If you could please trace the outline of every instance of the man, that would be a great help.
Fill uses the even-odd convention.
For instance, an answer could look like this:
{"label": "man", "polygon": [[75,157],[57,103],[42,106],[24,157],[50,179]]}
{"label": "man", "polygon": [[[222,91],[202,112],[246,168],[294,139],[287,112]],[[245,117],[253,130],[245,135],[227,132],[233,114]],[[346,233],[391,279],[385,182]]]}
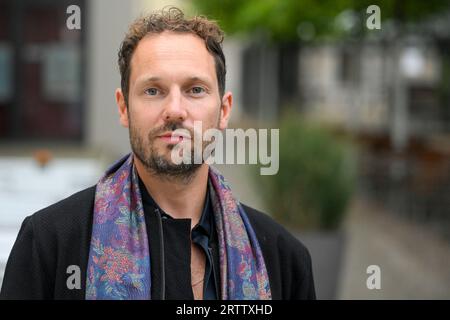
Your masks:
{"label": "man", "polygon": [[[183,152],[180,146],[192,137],[194,121],[201,121],[203,130],[214,128],[226,129],[232,106],[232,94],[225,91],[225,59],[221,46],[224,34],[215,23],[201,17],[187,20],[179,9],[172,8],[137,20],[131,25],[119,51],[121,86],[115,93],[122,126],[129,128],[132,153],[126,156],[110,168],[97,184],[26,218],[23,223],[7,264],[1,295],[5,299],[315,299],[310,256],[306,248],[283,228],[267,216],[236,201],[223,177],[205,162],[175,164],[172,152]],[[179,135],[177,129],[187,129],[192,135]]]}

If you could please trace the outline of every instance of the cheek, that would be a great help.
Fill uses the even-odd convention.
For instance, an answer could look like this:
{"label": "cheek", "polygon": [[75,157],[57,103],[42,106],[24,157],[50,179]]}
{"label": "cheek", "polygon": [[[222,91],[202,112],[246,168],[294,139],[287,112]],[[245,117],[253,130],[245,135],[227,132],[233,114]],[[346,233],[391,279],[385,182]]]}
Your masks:
{"label": "cheek", "polygon": [[208,114],[203,116],[202,118],[196,118],[202,121],[202,128],[203,132],[208,129],[213,128],[217,128],[219,123],[219,112],[215,111],[211,111],[213,112],[208,112]]}
{"label": "cheek", "polygon": [[213,104],[215,106],[205,109],[208,110],[201,115],[204,127],[210,128],[213,127],[217,127],[219,122],[220,114],[221,110],[219,101],[214,101],[209,105]]}
{"label": "cheek", "polygon": [[129,121],[130,119],[130,126],[132,126],[140,132],[143,133],[147,133],[153,129],[156,125],[156,115],[149,113],[150,109],[137,105],[133,105],[134,108],[130,114]]}
{"label": "cheek", "polygon": [[130,123],[130,135],[132,135],[134,140],[139,139],[140,143],[147,144],[149,141],[149,129],[146,128],[142,126],[141,122],[132,117]]}

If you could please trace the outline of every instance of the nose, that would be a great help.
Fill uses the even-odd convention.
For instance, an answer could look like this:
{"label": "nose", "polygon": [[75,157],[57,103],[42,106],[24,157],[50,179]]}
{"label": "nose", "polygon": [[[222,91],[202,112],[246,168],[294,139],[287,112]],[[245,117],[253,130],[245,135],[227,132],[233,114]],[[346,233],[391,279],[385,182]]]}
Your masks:
{"label": "nose", "polygon": [[175,122],[181,122],[185,120],[187,116],[187,113],[183,103],[183,97],[180,90],[171,90],[171,92],[167,98],[167,102],[165,106],[164,105],[163,117],[166,122],[172,121]]}

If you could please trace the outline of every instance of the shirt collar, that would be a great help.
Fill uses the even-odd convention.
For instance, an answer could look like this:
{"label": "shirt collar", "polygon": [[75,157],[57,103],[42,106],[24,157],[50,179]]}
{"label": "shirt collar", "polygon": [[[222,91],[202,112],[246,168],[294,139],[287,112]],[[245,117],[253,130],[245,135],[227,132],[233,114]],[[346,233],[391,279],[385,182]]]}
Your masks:
{"label": "shirt collar", "polygon": [[[212,232],[213,219],[214,219],[212,206],[210,199],[209,183],[208,185],[206,195],[203,208],[202,214],[198,223],[191,231],[196,232],[197,230],[202,232],[209,237],[211,236]],[[141,196],[143,203],[159,209],[163,217],[171,219],[175,219],[174,218],[162,210],[149,193],[140,177],[138,175],[139,179],[139,187],[141,194]]]}
{"label": "shirt collar", "polygon": [[193,229],[198,228],[204,232],[209,238],[211,234],[211,230],[213,219],[213,212],[211,203],[210,198],[209,189],[209,185],[208,185],[202,214],[198,224]]}

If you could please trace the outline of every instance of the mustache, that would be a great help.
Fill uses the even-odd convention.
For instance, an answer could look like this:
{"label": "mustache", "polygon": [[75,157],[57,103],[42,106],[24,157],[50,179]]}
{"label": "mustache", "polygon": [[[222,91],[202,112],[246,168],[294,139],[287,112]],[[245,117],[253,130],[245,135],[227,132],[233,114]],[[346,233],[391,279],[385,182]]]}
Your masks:
{"label": "mustache", "polygon": [[178,129],[183,129],[188,130],[192,138],[194,135],[194,130],[184,126],[179,122],[172,121],[166,123],[162,126],[158,128],[156,128],[150,131],[149,136],[152,140],[153,139],[162,134],[168,131],[174,131]]}

